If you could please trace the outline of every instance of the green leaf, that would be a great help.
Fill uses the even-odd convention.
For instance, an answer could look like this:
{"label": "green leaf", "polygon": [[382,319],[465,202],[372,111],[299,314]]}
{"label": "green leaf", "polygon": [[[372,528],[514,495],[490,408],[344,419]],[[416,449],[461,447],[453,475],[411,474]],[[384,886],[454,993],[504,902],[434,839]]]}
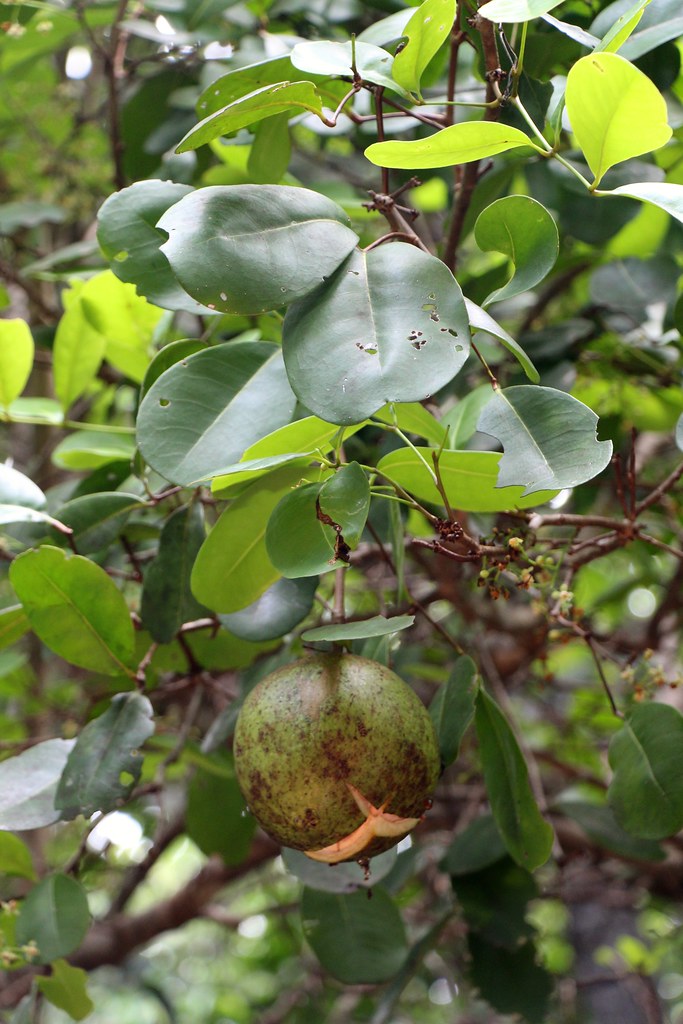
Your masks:
{"label": "green leaf", "polygon": [[449,36],[456,15],[456,0],[424,0],[409,20],[402,34],[408,37],[408,41],[395,57],[392,72],[394,80],[408,92],[419,92],[421,77],[429,63]]}
{"label": "green leaf", "polygon": [[283,307],[310,291],[333,272],[357,244],[357,235],[350,229],[348,217],[335,202],[308,189],[274,185],[207,186],[186,196],[163,215],[157,226],[169,234],[168,241],[161,247],[182,287],[192,296],[212,309],[231,313],[254,314]]}
{"label": "green leaf", "polygon": [[433,723],[438,741],[442,764],[446,767],[456,761],[462,740],[474,716],[479,683],[476,665],[471,658],[463,656],[457,659],[448,679],[437,691],[429,707],[429,713]]}
{"label": "green leaf", "polygon": [[595,195],[602,197],[619,196],[627,196],[658,207],[664,210],[671,216],[683,223],[683,185],[666,182],[640,182],[621,186],[609,191],[596,190]]}
{"label": "green leaf", "polygon": [[478,420],[483,407],[490,401],[493,393],[490,384],[483,384],[473,390],[463,398],[458,401],[446,414],[442,422],[448,429],[446,448],[453,450],[464,449],[467,443],[475,433]]}
{"label": "green leaf", "polygon": [[240,638],[255,642],[261,642],[281,637],[296,627],[311,612],[318,583],[317,576],[293,580],[282,578],[277,580],[252,604],[240,611],[219,616],[221,622],[231,633]]}
{"label": "green leaf", "polygon": [[154,356],[147,369],[141,387],[140,399],[142,399],[161,374],[177,363],[200,351],[205,351],[208,347],[206,343],[199,339],[183,339],[166,345]]}
{"label": "green leaf", "polygon": [[392,404],[373,413],[373,420],[379,420],[384,423],[395,424],[404,432],[417,435],[426,439],[437,445],[442,445],[446,434],[445,425],[438,420],[422,405],[418,402]]}
{"label": "green leaf", "polygon": [[146,504],[136,495],[118,491],[83,495],[68,502],[59,510],[60,522],[73,530],[72,539],[78,551],[83,554],[99,551],[111,544],[122,532],[130,515],[135,509],[144,508]]}
{"label": "green leaf", "polygon": [[675,441],[677,446],[679,450],[683,451],[683,415],[682,413],[677,422],[675,432]]}
{"label": "green leaf", "polygon": [[44,509],[46,504],[46,498],[42,490],[27,476],[5,463],[0,463],[0,503],[17,505],[35,509]]}
{"label": "green leaf", "polygon": [[565,799],[558,802],[556,806],[560,812],[578,823],[590,838],[600,846],[615,853],[619,856],[641,860],[660,861],[666,859],[666,852],[657,842],[632,836],[619,826],[610,807],[573,799]]}
{"label": "green leaf", "polygon": [[52,739],[36,744],[17,756],[8,758],[0,763],[0,829],[19,831],[44,827],[60,819],[60,813],[55,809],[54,800],[58,782],[67,760],[68,754],[74,744],[73,740]]}
{"label": "green leaf", "polygon": [[393,57],[385,50],[370,43],[356,41],[354,46],[351,42],[316,41],[297,43],[289,55],[294,67],[312,74],[327,76],[339,76],[349,79],[353,78],[352,66],[355,57],[355,68],[363,81],[382,86],[407,98],[411,97],[392,76]]}
{"label": "green leaf", "polygon": [[[655,49],[670,41],[679,39],[683,33],[683,16],[670,17],[650,23],[628,39],[621,48],[622,56],[630,60],[634,61]],[[661,11],[661,5],[657,5],[655,16]]]}
{"label": "green leaf", "polygon": [[59,467],[78,471],[96,469],[112,461],[131,460],[135,452],[134,438],[128,433],[105,433],[93,430],[79,430],[64,438],[55,448],[52,453],[52,462]]}
{"label": "green leaf", "polygon": [[378,615],[365,620],[326,625],[309,629],[302,634],[302,640],[308,642],[326,640],[336,642],[389,635],[412,626],[415,618],[412,614],[390,617]]}
{"label": "green leaf", "polygon": [[365,150],[365,156],[373,164],[384,167],[404,169],[425,169],[458,165],[478,160],[512,149],[524,147],[538,148],[528,136],[519,129],[498,122],[468,121],[445,128],[426,138],[413,141],[389,141],[374,143]]}
{"label": "green leaf", "polygon": [[508,854],[493,816],[486,814],[477,818],[453,839],[440,864],[440,868],[452,876],[467,875],[478,872],[501,860]]}
{"label": "green leaf", "polygon": [[358,862],[343,862],[336,865],[333,871],[329,871],[329,865],[316,862],[299,851],[284,847],[281,852],[281,857],[286,869],[306,886],[311,889],[340,894],[349,894],[361,889],[367,890],[385,878],[396,865],[397,852],[396,847],[372,858],[369,877]]}
{"label": "green leaf", "polygon": [[222,136],[234,133],[275,115],[298,112],[304,110],[314,114],[324,120],[321,95],[311,81],[294,81],[268,85],[236,100],[220,110],[207,116],[185,135],[176,148],[178,154],[196,149],[202,145]]}
{"label": "green leaf", "polygon": [[281,114],[260,122],[254,131],[254,138],[247,163],[247,171],[254,182],[264,184],[278,184],[285,175],[291,156],[291,145],[289,127],[289,118],[287,114]]}
{"label": "green leaf", "polygon": [[33,365],[34,341],[28,324],[23,319],[0,319],[0,404],[6,408],[21,394],[28,380]]}
{"label": "green leaf", "polygon": [[117,279],[135,286],[138,292],[158,307],[203,315],[213,315],[214,311],[195,301],[180,287],[160,246],[166,239],[166,234],[155,226],[166,211],[192,190],[191,186],[168,181],[147,180],[138,182],[111,195],[100,208],[98,216],[97,240]]}
{"label": "green leaf", "polygon": [[498,486],[525,485],[524,496],[549,488],[559,489],[573,487],[597,476],[609,463],[612,453],[612,441],[598,441],[596,435],[598,418],[589,408],[566,393],[551,388],[536,386],[516,386],[496,391],[492,400],[484,407],[478,422],[478,430],[496,436],[503,446],[504,452],[500,462]]}
{"label": "green leaf", "polygon": [[273,565],[268,556],[265,541],[266,527],[273,510],[283,496],[301,480],[302,468],[295,466],[280,468],[258,479],[244,490],[221,515],[198,553],[191,576],[192,591],[199,602],[222,614],[237,611],[253,603],[281,574]]}
{"label": "green leaf", "polygon": [[529,783],[527,767],[512,730],[501,710],[492,698],[481,689],[477,693],[475,721],[482,762],[482,768],[493,815],[509,853],[519,865],[530,871],[545,863],[551,852],[553,841],[553,829],[540,813]]}
{"label": "green leaf", "polygon": [[44,546],[37,550],[26,551],[12,562],[9,572],[12,584],[27,613],[32,629],[49,648],[74,665],[108,675],[133,675],[134,659],[134,634],[129,612],[122,594],[103,569],[87,558],[69,555],[56,547]]}
{"label": "green leaf", "polygon": [[532,942],[527,942],[514,949],[506,949],[482,939],[474,933],[468,936],[468,945],[471,958],[470,974],[472,983],[479,991],[481,997],[488,1001],[499,1013],[521,1015],[528,1024],[545,1024],[554,987],[553,978],[537,961],[536,949]]}
{"label": "green leaf", "polygon": [[107,711],[84,727],[70,753],[57,789],[54,806],[62,812],[62,818],[69,820],[80,814],[88,817],[97,811],[107,812],[116,808],[127,800],[140,777],[143,760],[139,748],[154,731],[152,706],[147,698],[137,692],[114,695]]}
{"label": "green leaf", "polygon": [[33,888],[22,902],[16,925],[16,941],[20,946],[34,941],[40,950],[35,962],[45,964],[70,954],[80,945],[89,927],[90,915],[85,890],[76,880],[65,875],[55,874],[46,878]]}
{"label": "green leaf", "polygon": [[245,803],[235,776],[232,757],[224,753],[213,755],[217,770],[200,769],[193,774],[189,787],[186,820],[186,833],[206,856],[219,854],[227,865],[238,865],[247,857],[256,825],[254,817],[244,814]]}
{"label": "green leaf", "polygon": [[340,524],[343,517],[344,523],[343,533],[345,541],[353,548],[358,544],[367,520],[370,504],[370,485],[366,474],[357,462],[351,462],[340,467],[322,486],[319,496],[319,501],[322,512]]}
{"label": "green leaf", "polygon": [[160,537],[157,555],[145,573],[141,601],[141,616],[143,624],[157,643],[170,643],[182,624],[206,613],[206,609],[195,599],[190,588],[190,579],[194,563],[200,548],[205,539],[204,518],[201,505],[197,503],[175,510],[164,524]]}
{"label": "green leaf", "polygon": [[622,728],[612,738],[609,750],[609,762],[614,774],[608,792],[608,801],[620,826],[632,835],[642,838],[659,839],[675,834],[683,827],[683,717],[674,707],[664,704],[650,703],[637,706],[628,715]]}
{"label": "green leaf", "polygon": [[38,989],[50,1003],[67,1013],[73,1020],[80,1021],[89,1015],[95,1007],[87,992],[87,974],[85,970],[73,966],[63,959],[57,959],[51,966],[51,977],[40,977],[36,979],[36,985]]}
{"label": "green leaf", "polygon": [[65,413],[77,398],[81,396],[94,380],[105,353],[106,339],[99,330],[93,326],[86,315],[83,302],[83,282],[77,282],[63,293],[65,311],[58,324],[53,345],[53,359],[54,391]]}
{"label": "green leaf", "polygon": [[37,876],[33,864],[30,851],[24,842],[18,837],[9,832],[0,832],[0,875],[9,875],[22,877],[31,880],[36,880]]}
{"label": "green leaf", "polygon": [[540,376],[532,361],[514,338],[498,324],[496,320],[488,313],[469,299],[465,298],[465,302],[472,331],[483,331],[491,335],[501,342],[506,349],[515,357],[529,379],[534,383],[540,382]]}
{"label": "green leaf", "polygon": [[[533,935],[534,928],[527,919],[528,903],[538,896],[538,888],[530,872],[514,863],[508,855],[471,874],[456,874],[451,876],[451,882],[470,930],[499,947],[514,949],[521,943]],[[499,841],[493,839],[494,850],[499,851]]]}
{"label": "green leaf", "polygon": [[145,395],[138,414],[137,425],[138,442],[142,455],[155,470],[171,482],[188,485],[211,476],[240,459],[246,448],[265,435],[289,421],[294,410],[295,398],[287,379],[279,347],[265,342],[233,342],[200,351],[173,365],[158,378]]}
{"label": "green leaf", "polygon": [[469,325],[462,294],[451,273],[440,260],[406,243],[396,242],[363,252],[354,252],[331,279],[288,309],[283,328],[283,352],[290,382],[300,401],[319,417],[341,424],[357,423],[371,415],[387,402],[411,402],[426,399],[460,371],[469,354]]}
{"label": "green leaf", "polygon": [[407,954],[405,930],[398,910],[385,890],[377,887],[370,902],[363,890],[346,895],[334,894],[305,888],[302,896],[301,911],[304,935],[324,969],[336,979],[346,984],[378,984],[391,978],[400,968]]}
{"label": "green leaf", "polygon": [[483,17],[494,22],[503,22],[514,23],[525,22],[542,16],[559,5],[563,0],[490,0],[479,8],[478,14]]}
{"label": "green leaf", "polygon": [[30,630],[30,624],[23,607],[17,605],[4,608],[0,611],[0,650],[13,645],[18,640]]}
{"label": "green leaf", "polygon": [[530,290],[545,278],[555,264],[559,250],[559,238],[556,224],[547,210],[532,198],[521,195],[512,195],[495,201],[483,210],[475,223],[474,236],[480,250],[501,252],[509,258],[513,265],[513,275],[506,285],[493,291],[482,305],[510,298]]}
{"label": "green leaf", "polygon": [[245,96],[261,90],[265,87],[283,83],[297,77],[288,54],[248,65],[228,72],[209,84],[199,97],[196,108],[199,117],[204,118],[219,111]]}
{"label": "green leaf", "polygon": [[589,54],[574,64],[568,74],[565,96],[566,108],[574,134],[598,183],[608,169],[616,164],[659,148],[670,139],[672,131],[667,122],[667,108],[663,97],[650,79],[621,56],[611,53]]}
{"label": "green leaf", "polygon": [[[451,507],[462,511],[481,512],[492,512],[526,508],[545,503],[557,493],[557,489],[526,495],[522,486],[498,487],[499,466],[503,456],[493,452],[443,450],[439,457],[439,471]],[[396,483],[420,500],[442,506],[443,499],[430,472],[435,449],[423,448],[412,449],[406,447],[394,451],[383,457],[377,464],[377,470],[390,481]]]}

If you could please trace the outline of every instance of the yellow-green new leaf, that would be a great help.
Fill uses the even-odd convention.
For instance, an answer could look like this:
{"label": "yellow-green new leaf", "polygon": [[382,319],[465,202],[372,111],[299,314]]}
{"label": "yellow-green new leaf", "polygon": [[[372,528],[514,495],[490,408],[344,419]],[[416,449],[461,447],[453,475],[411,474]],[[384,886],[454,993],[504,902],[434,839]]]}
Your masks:
{"label": "yellow-green new leaf", "polygon": [[528,147],[541,151],[525,133],[516,128],[496,122],[474,121],[454,125],[444,129],[427,138],[413,141],[389,141],[374,143],[364,153],[370,162],[379,166],[401,169],[421,169],[451,166],[471,162],[515,148]]}
{"label": "yellow-green new leaf", "polygon": [[566,107],[574,135],[595,177],[593,185],[597,185],[607,170],[616,164],[659,148],[669,140],[673,132],[668,124],[666,103],[658,89],[646,75],[618,54],[606,52],[590,54],[580,59],[571,69],[568,76],[565,95]]}
{"label": "yellow-green new leaf", "polygon": [[0,319],[0,404],[6,408],[20,395],[26,384],[32,368],[34,349],[34,342],[28,325],[25,321],[18,319]]}
{"label": "yellow-green new leaf", "polygon": [[448,37],[455,18],[456,8],[456,0],[425,0],[414,13],[406,26],[403,34],[408,37],[407,43],[395,56],[392,71],[393,79],[409,92],[419,92],[421,77],[428,64]]}

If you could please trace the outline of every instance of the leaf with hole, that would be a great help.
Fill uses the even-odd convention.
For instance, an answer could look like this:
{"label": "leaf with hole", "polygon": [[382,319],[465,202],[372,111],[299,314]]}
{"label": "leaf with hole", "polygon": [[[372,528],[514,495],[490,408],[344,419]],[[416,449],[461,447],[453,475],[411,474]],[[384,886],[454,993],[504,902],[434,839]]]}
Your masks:
{"label": "leaf with hole", "polygon": [[315,414],[333,423],[352,424],[367,418],[388,402],[421,402],[451,380],[460,370],[468,357],[470,338],[468,317],[460,289],[451,273],[440,260],[406,243],[396,242],[365,252],[355,251],[329,281],[288,309],[283,326],[283,353],[290,382],[300,401]]}
{"label": "leaf with hole", "polygon": [[609,465],[612,454],[612,441],[598,441],[596,434],[598,417],[585,405],[564,392],[541,386],[516,386],[497,391],[480,415],[477,429],[498,438],[505,451],[500,461],[498,483],[500,487],[524,485],[524,497],[547,489],[570,488],[594,478]]}
{"label": "leaf with hole", "polygon": [[70,555],[55,547],[44,546],[39,549],[26,551],[15,559],[10,566],[10,580],[24,608],[35,633],[55,653],[77,666],[108,675],[133,675],[135,661],[133,627],[125,599],[105,570],[85,557]]}
{"label": "leaf with hole", "polygon": [[140,452],[156,471],[172,482],[187,485],[210,477],[241,458],[246,448],[273,430],[288,422],[294,410],[295,398],[287,379],[279,347],[267,342],[233,342],[205,349],[175,363],[158,378],[145,395],[138,414],[137,427]]}
{"label": "leaf with hole", "polygon": [[210,308],[229,313],[254,314],[280,308],[305,295],[330,276],[355,247],[358,240],[344,211],[333,201],[308,189],[274,185],[207,186],[186,196],[163,215],[157,225],[170,236],[161,248],[182,287],[196,299]]}
{"label": "leaf with hole", "polygon": [[660,148],[669,140],[673,131],[668,124],[665,100],[653,82],[641,71],[620,55],[606,52],[586,55],[574,64],[568,73],[565,96],[566,108],[574,135],[598,184],[608,169],[616,164]]}
{"label": "leaf with hole", "polygon": [[453,166],[475,161],[517,148],[530,147],[540,152],[529,136],[517,128],[496,122],[469,121],[447,127],[428,137],[413,141],[385,141],[372,144],[365,151],[366,158],[372,163],[379,166],[400,169],[421,169]]}
{"label": "leaf with hole", "polygon": [[485,208],[479,216],[474,227],[474,237],[480,249],[486,252],[493,251],[502,253],[509,258],[513,267],[512,277],[504,286],[495,290],[488,296],[483,305],[508,299],[530,290],[544,279],[555,264],[559,250],[559,238],[556,224],[548,211],[534,199],[521,195],[511,195],[495,201]]}

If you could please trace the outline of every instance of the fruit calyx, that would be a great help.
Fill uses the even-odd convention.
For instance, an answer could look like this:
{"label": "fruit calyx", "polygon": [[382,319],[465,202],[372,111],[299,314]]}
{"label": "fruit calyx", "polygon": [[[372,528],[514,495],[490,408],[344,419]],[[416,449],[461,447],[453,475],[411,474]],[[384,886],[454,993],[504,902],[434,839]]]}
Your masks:
{"label": "fruit calyx", "polygon": [[410,832],[422,818],[408,818],[386,812],[385,809],[390,802],[391,796],[378,808],[363,796],[357,788],[347,782],[346,784],[360,810],[366,817],[364,822],[356,829],[342,839],[322,849],[305,852],[307,857],[322,863],[334,864],[354,858],[362,859],[363,853],[377,837],[401,837]]}

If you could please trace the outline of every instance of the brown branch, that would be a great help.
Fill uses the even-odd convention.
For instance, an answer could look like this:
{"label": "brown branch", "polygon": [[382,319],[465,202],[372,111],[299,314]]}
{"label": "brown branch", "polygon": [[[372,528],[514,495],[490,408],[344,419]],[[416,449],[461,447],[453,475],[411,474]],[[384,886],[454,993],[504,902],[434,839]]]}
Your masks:
{"label": "brown branch", "polygon": [[660,498],[674,486],[683,474],[683,462],[644,499],[636,507],[635,511],[638,516],[645,510],[658,502]]}

